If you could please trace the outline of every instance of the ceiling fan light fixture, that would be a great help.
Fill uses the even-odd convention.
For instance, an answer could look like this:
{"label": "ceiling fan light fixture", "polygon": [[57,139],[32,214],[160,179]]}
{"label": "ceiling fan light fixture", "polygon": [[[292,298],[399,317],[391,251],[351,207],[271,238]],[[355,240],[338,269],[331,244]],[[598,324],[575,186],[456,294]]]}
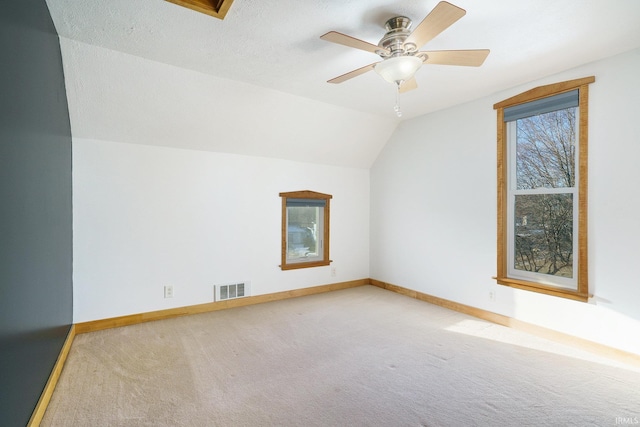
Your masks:
{"label": "ceiling fan light fixture", "polygon": [[423,61],[421,58],[414,56],[397,56],[388,58],[381,62],[375,65],[374,70],[388,82],[398,85],[402,82],[411,79],[419,68],[423,65]]}

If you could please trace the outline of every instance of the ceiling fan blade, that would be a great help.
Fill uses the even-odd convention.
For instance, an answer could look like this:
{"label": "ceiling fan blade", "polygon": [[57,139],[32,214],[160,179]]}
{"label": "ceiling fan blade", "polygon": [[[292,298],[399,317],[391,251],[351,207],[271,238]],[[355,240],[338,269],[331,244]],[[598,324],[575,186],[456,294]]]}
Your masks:
{"label": "ceiling fan blade", "polygon": [[322,38],[321,39],[335,43],[354,48],[374,53],[377,51],[386,50],[378,46],[353,37],[334,31],[331,31],[319,37]]}
{"label": "ceiling fan blade", "polygon": [[345,81],[358,76],[373,69],[377,62],[376,62],[344,74],[327,81],[330,83],[341,83]]}
{"label": "ceiling fan blade", "polygon": [[412,78],[404,82],[400,85],[399,91],[400,93],[404,93],[417,88],[417,82],[414,76]]}
{"label": "ceiling fan blade", "polygon": [[427,51],[419,52],[425,54],[429,57],[425,60],[425,64],[451,65],[462,66],[476,66],[474,67],[481,66],[491,51],[487,49],[481,49],[479,50],[455,50],[433,51]]}
{"label": "ceiling fan blade", "polygon": [[445,1],[441,1],[424,19],[415,29],[405,41],[405,43],[414,43],[418,49],[442,32],[466,14],[466,11]]}

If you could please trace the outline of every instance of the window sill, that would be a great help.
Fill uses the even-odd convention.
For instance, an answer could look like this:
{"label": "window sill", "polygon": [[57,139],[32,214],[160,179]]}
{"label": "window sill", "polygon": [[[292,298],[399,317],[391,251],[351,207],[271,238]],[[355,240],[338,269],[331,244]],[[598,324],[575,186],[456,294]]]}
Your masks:
{"label": "window sill", "polygon": [[539,284],[540,283],[531,282],[504,277],[494,277],[498,284],[501,285],[524,290],[530,291],[553,296],[560,297],[582,302],[588,302],[590,295],[585,293],[580,292],[567,289],[563,289]]}
{"label": "window sill", "polygon": [[330,265],[331,261],[327,261],[322,261],[306,262],[292,263],[278,266],[283,270],[288,270],[306,268],[317,267],[322,266],[326,266]]}

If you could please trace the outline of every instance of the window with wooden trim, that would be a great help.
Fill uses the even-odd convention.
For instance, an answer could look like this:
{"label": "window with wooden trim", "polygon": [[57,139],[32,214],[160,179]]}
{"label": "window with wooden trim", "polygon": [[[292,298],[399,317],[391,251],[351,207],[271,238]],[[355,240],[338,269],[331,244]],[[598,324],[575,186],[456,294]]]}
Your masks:
{"label": "window with wooden trim", "polygon": [[306,190],[300,191],[280,193],[282,200],[282,238],[281,269],[285,270],[329,265],[329,235],[330,203],[331,195]]}
{"label": "window with wooden trim", "polygon": [[588,105],[588,85],[596,80],[594,76],[535,88],[493,105],[497,112],[498,231],[497,248],[497,282],[502,285],[582,301],[588,301],[587,228]]}

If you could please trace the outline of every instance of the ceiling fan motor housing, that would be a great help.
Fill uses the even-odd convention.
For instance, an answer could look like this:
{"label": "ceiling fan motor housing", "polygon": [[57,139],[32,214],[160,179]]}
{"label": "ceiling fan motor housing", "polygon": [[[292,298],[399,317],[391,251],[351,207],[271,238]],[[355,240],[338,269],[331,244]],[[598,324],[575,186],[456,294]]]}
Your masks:
{"label": "ceiling fan motor housing", "polygon": [[387,32],[380,41],[378,45],[384,49],[376,53],[385,58],[398,56],[411,55],[417,51],[417,46],[411,43],[405,44],[405,40],[409,37],[412,22],[409,18],[402,16],[398,16],[390,19],[384,24]]}

